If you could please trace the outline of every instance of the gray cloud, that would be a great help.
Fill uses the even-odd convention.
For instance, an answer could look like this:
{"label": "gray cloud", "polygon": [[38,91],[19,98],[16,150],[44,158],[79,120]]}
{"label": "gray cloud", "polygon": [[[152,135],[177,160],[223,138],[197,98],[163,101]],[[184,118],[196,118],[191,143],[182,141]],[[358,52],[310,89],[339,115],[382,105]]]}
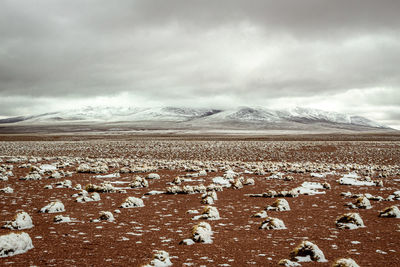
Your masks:
{"label": "gray cloud", "polygon": [[[395,0],[379,1],[370,0],[324,1],[318,0],[296,1],[148,1],[10,1],[0,3],[0,115],[18,115],[22,112],[34,113],[45,109],[69,106],[73,103],[91,105],[95,98],[107,97],[133,105],[142,105],[148,103],[177,104],[190,102],[194,105],[261,105],[274,103],[286,99],[285,103],[306,104],[312,103],[316,95],[321,100],[337,95],[335,109],[345,111],[345,100],[340,97],[353,89],[366,93],[374,92],[374,98],[365,100],[351,99],[352,105],[382,107],[390,104],[394,109],[400,106],[398,67],[400,63],[400,18],[398,14],[400,2]],[[386,109],[381,120],[396,118],[390,110]]]}

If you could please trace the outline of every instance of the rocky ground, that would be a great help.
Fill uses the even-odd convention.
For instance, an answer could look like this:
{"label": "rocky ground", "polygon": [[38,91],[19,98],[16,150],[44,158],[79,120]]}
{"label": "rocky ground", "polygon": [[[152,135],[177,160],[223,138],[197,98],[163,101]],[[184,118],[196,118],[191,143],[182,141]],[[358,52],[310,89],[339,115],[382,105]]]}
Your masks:
{"label": "rocky ground", "polygon": [[[396,208],[388,212],[383,212],[387,207],[400,207],[400,142],[394,138],[369,138],[362,137],[363,141],[310,138],[306,140],[271,140],[267,138],[216,138],[212,137],[180,138],[155,137],[103,138],[83,137],[78,140],[63,136],[44,138],[24,136],[3,137],[0,146],[0,221],[3,227],[0,231],[0,264],[16,266],[83,266],[87,265],[138,266],[151,262],[155,250],[166,251],[173,266],[276,266],[283,259],[287,259],[286,264],[330,266],[342,258],[351,258],[360,266],[397,266],[400,261],[400,218],[396,218]],[[12,233],[28,233],[32,245],[15,241],[17,248],[4,245],[2,237]],[[311,245],[310,250],[294,249],[304,241],[311,241],[323,254],[322,259]],[[339,218],[349,213],[357,213],[363,224],[345,216],[345,228]],[[54,210],[44,210],[45,206],[54,201],[60,201],[64,207],[56,205]],[[209,223],[210,229],[197,226],[201,222]],[[151,263],[168,265],[168,260]],[[29,216],[15,217],[23,211]],[[123,203],[131,197],[128,208]],[[281,208],[282,203],[289,206]]]}

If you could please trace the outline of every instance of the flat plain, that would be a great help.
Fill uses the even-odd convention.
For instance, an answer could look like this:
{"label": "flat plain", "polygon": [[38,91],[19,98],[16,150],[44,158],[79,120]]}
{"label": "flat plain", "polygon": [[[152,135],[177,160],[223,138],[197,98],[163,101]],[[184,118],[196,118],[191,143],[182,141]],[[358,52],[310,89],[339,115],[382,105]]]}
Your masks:
{"label": "flat plain", "polygon": [[[107,135],[103,134],[83,135],[0,135],[0,221],[2,225],[11,225],[17,213],[26,212],[32,220],[32,225],[0,228],[0,236],[23,232],[29,235],[32,245],[21,251],[6,251],[0,261],[0,265],[25,266],[139,266],[147,264],[154,266],[168,266],[168,261],[153,256],[155,250],[166,251],[173,266],[277,266],[279,262],[288,266],[331,266],[340,258],[351,258],[360,266],[398,266],[400,259],[400,219],[396,218],[400,200],[400,134],[386,134],[237,136],[197,135]],[[62,203],[63,207],[53,212],[44,207],[53,202]],[[304,241],[309,241],[319,248],[295,249]],[[203,232],[194,227],[203,221],[211,227]],[[355,220],[349,214],[359,214]]]}

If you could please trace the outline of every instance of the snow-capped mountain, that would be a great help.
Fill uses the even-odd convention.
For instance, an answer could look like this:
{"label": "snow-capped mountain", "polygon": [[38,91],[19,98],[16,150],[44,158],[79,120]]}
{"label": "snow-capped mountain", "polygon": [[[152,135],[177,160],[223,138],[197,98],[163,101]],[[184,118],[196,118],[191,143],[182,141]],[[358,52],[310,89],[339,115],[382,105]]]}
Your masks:
{"label": "snow-capped mountain", "polygon": [[334,123],[341,124],[349,124],[363,126],[381,128],[388,128],[383,125],[363,117],[345,114],[334,112],[329,112],[321,110],[297,107],[287,111],[280,111],[281,117],[285,117],[288,120],[292,120],[302,122],[307,121]]}
{"label": "snow-capped mountain", "polygon": [[259,108],[241,107],[233,110],[225,110],[207,117],[203,120],[220,122],[222,121],[254,123],[257,124],[288,124],[292,123],[309,124],[330,124],[338,126],[339,125],[350,125],[377,128],[388,128],[388,127],[363,117],[344,114],[340,113],[323,111],[321,110],[296,107],[297,108],[286,110],[272,110],[264,108]]}
{"label": "snow-capped mountain", "polygon": [[363,117],[300,107],[284,110],[273,110],[261,107],[239,107],[225,110],[204,108],[163,107],[145,108],[106,107],[88,107],[78,109],[35,115],[13,117],[0,120],[0,126],[35,126],[40,125],[44,126],[81,125],[95,125],[103,127],[109,126],[115,127],[122,126],[128,129],[140,128],[161,129],[238,129],[254,130],[267,129],[303,130],[308,131],[334,129],[342,129],[358,131],[363,130],[385,130],[390,128]]}
{"label": "snow-capped mountain", "polygon": [[184,121],[211,115],[219,111],[220,110],[168,107],[146,108],[106,107],[87,107],[80,109],[75,109],[64,111],[48,113],[36,115],[12,117],[0,120],[1,123],[30,122],[28,123],[63,122],[115,122],[122,121],[126,122],[131,121]]}

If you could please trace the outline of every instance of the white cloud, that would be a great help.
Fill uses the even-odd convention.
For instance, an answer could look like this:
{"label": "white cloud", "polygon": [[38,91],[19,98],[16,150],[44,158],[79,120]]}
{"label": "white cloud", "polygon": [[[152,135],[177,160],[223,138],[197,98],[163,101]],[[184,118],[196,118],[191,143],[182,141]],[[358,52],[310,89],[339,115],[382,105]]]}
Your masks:
{"label": "white cloud", "polygon": [[398,114],[400,78],[397,70],[400,63],[400,38],[397,33],[400,26],[400,19],[396,11],[400,8],[400,1],[329,1],[313,0],[288,2],[282,1],[164,1],[105,1],[95,2],[82,0],[77,3],[66,1],[42,1],[38,4],[30,1],[4,1],[0,6],[0,110],[0,116],[27,114],[91,105],[114,105],[145,106],[164,105],[224,107],[242,105],[276,107],[307,106],[362,115],[381,121],[400,124],[394,114]]}

